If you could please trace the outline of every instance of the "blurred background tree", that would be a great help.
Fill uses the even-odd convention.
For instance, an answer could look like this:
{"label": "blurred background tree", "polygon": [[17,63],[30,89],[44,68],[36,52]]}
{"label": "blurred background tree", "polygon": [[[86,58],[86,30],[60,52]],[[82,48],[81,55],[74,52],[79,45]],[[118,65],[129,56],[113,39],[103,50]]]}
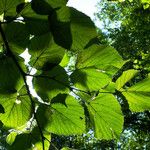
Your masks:
{"label": "blurred background tree", "polygon": [[[100,27],[103,32],[101,32],[98,28],[98,31],[102,37],[105,37],[105,42],[106,40],[108,45],[109,44],[116,48],[117,50],[121,55],[124,59],[131,59],[135,65],[134,67],[137,69],[141,68],[142,69],[149,71],[150,67],[149,69],[150,63],[149,65],[150,57],[150,7],[147,6],[144,2],[143,4],[141,0],[126,0],[122,2],[112,1],[101,0],[97,7],[98,7],[99,12],[95,13],[97,23],[98,22],[100,22]],[[104,41],[103,39],[102,42]]]}

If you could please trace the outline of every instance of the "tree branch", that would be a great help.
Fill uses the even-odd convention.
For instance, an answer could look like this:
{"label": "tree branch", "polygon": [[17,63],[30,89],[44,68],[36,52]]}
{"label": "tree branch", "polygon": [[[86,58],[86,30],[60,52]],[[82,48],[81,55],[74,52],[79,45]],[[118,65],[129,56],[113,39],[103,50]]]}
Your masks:
{"label": "tree branch", "polygon": [[42,130],[40,126],[40,124],[37,118],[35,110],[35,104],[32,98],[32,96],[30,92],[29,87],[26,80],[26,74],[21,67],[16,58],[12,52],[10,48],[4,32],[2,28],[2,24],[0,20],[0,32],[5,46],[7,51],[6,50],[6,55],[11,57],[19,71],[20,71],[20,75],[21,74],[24,81],[25,86],[27,91],[27,93],[30,99],[32,107],[32,112],[33,110],[34,117],[37,123],[37,125],[39,129],[41,136],[42,140],[43,150],[45,150],[44,145],[44,138],[45,138],[43,134]]}

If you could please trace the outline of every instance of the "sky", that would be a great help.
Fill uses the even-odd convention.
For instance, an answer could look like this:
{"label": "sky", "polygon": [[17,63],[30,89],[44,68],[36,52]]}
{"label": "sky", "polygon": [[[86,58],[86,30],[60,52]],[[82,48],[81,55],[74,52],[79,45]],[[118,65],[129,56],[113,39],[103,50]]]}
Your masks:
{"label": "sky", "polygon": [[90,17],[92,18],[90,19],[94,19],[94,14],[96,11],[97,10],[95,6],[96,6],[97,2],[101,0],[69,0],[68,4],[66,5],[71,6],[75,8],[80,11],[81,11]]}

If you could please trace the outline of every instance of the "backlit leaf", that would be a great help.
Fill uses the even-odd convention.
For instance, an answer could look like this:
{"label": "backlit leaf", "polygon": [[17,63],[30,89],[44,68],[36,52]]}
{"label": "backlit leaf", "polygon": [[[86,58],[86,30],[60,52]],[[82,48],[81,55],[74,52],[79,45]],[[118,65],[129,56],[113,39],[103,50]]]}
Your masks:
{"label": "backlit leaf", "polygon": [[94,91],[98,90],[102,88],[106,85],[111,81],[111,78],[106,74],[101,71],[101,70],[93,68],[82,68],[84,69],[75,70],[71,76],[72,81],[77,88],[88,91]]}
{"label": "backlit leaf", "polygon": [[122,131],[123,121],[123,116],[121,110],[121,108],[115,97],[111,94],[101,94],[93,100],[88,104],[87,105],[89,111],[92,124],[94,128],[96,137],[99,139],[104,139],[108,140],[112,139],[117,138],[119,137]]}
{"label": "backlit leaf", "polygon": [[76,66],[78,69],[90,67],[95,67],[101,70],[106,72],[108,74],[112,74],[116,73],[117,69],[118,71],[120,67],[121,68],[124,63],[124,62],[121,57],[114,48],[110,47],[111,46],[107,46],[97,45],[95,44],[91,46],[78,54],[77,62]]}
{"label": "backlit leaf", "polygon": [[118,78],[116,82],[116,86],[117,90],[119,90],[129,81],[139,72],[137,70],[129,69],[131,70],[124,71],[122,75]]}
{"label": "backlit leaf", "polygon": [[49,101],[58,94],[61,93],[68,93],[69,89],[68,88],[69,85],[68,76],[66,73],[66,72],[62,67],[58,66],[55,67],[51,69],[50,67],[49,70],[50,71],[45,71],[36,77],[34,79],[33,83],[36,91],[41,98],[45,101]]}
{"label": "backlit leaf", "polygon": [[12,132],[10,133],[9,133],[8,137],[7,135],[6,142],[10,145],[12,145],[15,140],[16,136],[17,136],[17,132]]}
{"label": "backlit leaf", "polygon": [[24,86],[21,90],[13,94],[4,95],[0,95],[0,103],[4,108],[5,112],[4,114],[0,114],[0,119],[4,125],[5,127],[10,128],[14,128],[16,129],[20,127],[26,123],[30,119],[31,115],[31,103]]}
{"label": "backlit leaf", "polygon": [[[38,111],[39,118],[43,124],[45,130],[49,132],[61,135],[68,135],[77,134],[81,134],[84,132],[85,128],[85,122],[84,111],[82,107],[77,101],[74,97],[60,94],[59,96],[55,98],[55,99],[51,105],[51,108],[50,106],[42,107]],[[63,103],[64,101],[65,103],[65,104]],[[60,102],[57,102],[58,101]]]}
{"label": "backlit leaf", "polygon": [[54,65],[54,66],[60,63],[65,53],[65,49],[64,49],[56,44],[54,42],[52,39],[51,34],[46,34],[39,36],[35,36],[35,37],[31,39],[29,50],[29,52],[31,55],[30,65],[35,68],[38,69],[50,70],[50,68],[47,69],[46,67],[49,65],[49,66]]}
{"label": "backlit leaf", "polygon": [[102,46],[98,45],[92,45],[92,46],[78,53],[77,57],[76,68],[76,69],[71,76],[72,81],[77,88],[84,90],[90,90],[88,91],[94,90],[98,90],[105,87],[111,80],[112,75],[115,74],[124,63],[124,62],[119,54],[111,47]]}
{"label": "backlit leaf", "polygon": [[[37,127],[36,128],[35,127],[31,133],[27,133],[18,135],[17,136],[14,142],[11,146],[8,146],[8,149],[11,150],[41,150],[43,149],[41,140],[41,136]],[[44,146],[45,150],[49,150],[50,142],[48,141],[51,141],[51,135],[49,134],[43,133],[44,137],[48,139],[46,140],[45,138],[44,141]]]}
{"label": "backlit leaf", "polygon": [[146,110],[150,110],[150,85],[149,87],[150,83],[150,77],[149,77],[144,80],[137,83],[129,88],[122,91],[122,93],[126,98],[129,104],[129,107],[132,111],[137,112],[141,112]]}
{"label": "backlit leaf", "polygon": [[[94,24],[93,23],[88,16],[78,11],[73,8],[66,7],[62,7],[62,8],[56,11],[57,12],[52,14],[54,15],[49,16],[50,28],[52,33],[54,37],[55,42],[60,45],[69,50],[78,51],[83,49],[88,43],[91,39],[92,38],[96,37],[97,35]],[[88,30],[88,35],[87,33]]]}

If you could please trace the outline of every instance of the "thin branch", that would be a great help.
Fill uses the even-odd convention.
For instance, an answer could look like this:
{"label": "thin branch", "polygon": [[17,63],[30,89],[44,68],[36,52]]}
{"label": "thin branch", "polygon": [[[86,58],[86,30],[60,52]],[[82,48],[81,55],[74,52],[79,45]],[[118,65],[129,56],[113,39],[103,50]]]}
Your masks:
{"label": "thin branch", "polygon": [[45,137],[45,141],[46,139],[50,144],[51,145],[57,150],[60,150],[54,145],[56,144],[53,144],[50,140]]}
{"label": "thin branch", "polygon": [[[10,23],[17,19],[18,16],[19,18],[19,16],[24,9],[28,6],[29,6],[31,2],[26,3],[25,5],[20,12],[15,15],[15,16],[10,19],[11,20],[1,22],[1,24],[5,24]],[[5,15],[5,12],[4,13]],[[21,19],[21,21],[22,21],[22,20]]]}
{"label": "thin branch", "polygon": [[[56,77],[51,77],[44,75],[36,75],[26,74],[26,76],[30,76],[33,77],[38,78],[38,77],[50,79],[55,81],[61,84],[66,87],[71,91],[73,92],[73,90],[81,92],[86,94],[91,95],[92,92],[88,91],[85,91],[71,86],[67,85],[60,81],[56,79],[54,78]],[[115,94],[113,92],[105,91],[100,91],[100,90],[97,92],[102,93],[106,93]]]}
{"label": "thin branch", "polygon": [[0,22],[0,32],[5,46],[7,50],[7,51],[6,55],[11,57],[19,71],[20,71],[20,75],[21,74],[24,81],[25,86],[27,91],[27,93],[30,99],[32,107],[32,112],[33,110],[34,117],[37,123],[37,125],[39,129],[41,136],[42,140],[43,150],[45,149],[44,146],[44,136],[42,130],[40,126],[40,124],[37,118],[35,110],[35,104],[32,98],[32,96],[30,92],[29,87],[26,80],[26,74],[22,69],[13,53],[12,52],[10,48],[7,40],[1,25],[1,20]]}

